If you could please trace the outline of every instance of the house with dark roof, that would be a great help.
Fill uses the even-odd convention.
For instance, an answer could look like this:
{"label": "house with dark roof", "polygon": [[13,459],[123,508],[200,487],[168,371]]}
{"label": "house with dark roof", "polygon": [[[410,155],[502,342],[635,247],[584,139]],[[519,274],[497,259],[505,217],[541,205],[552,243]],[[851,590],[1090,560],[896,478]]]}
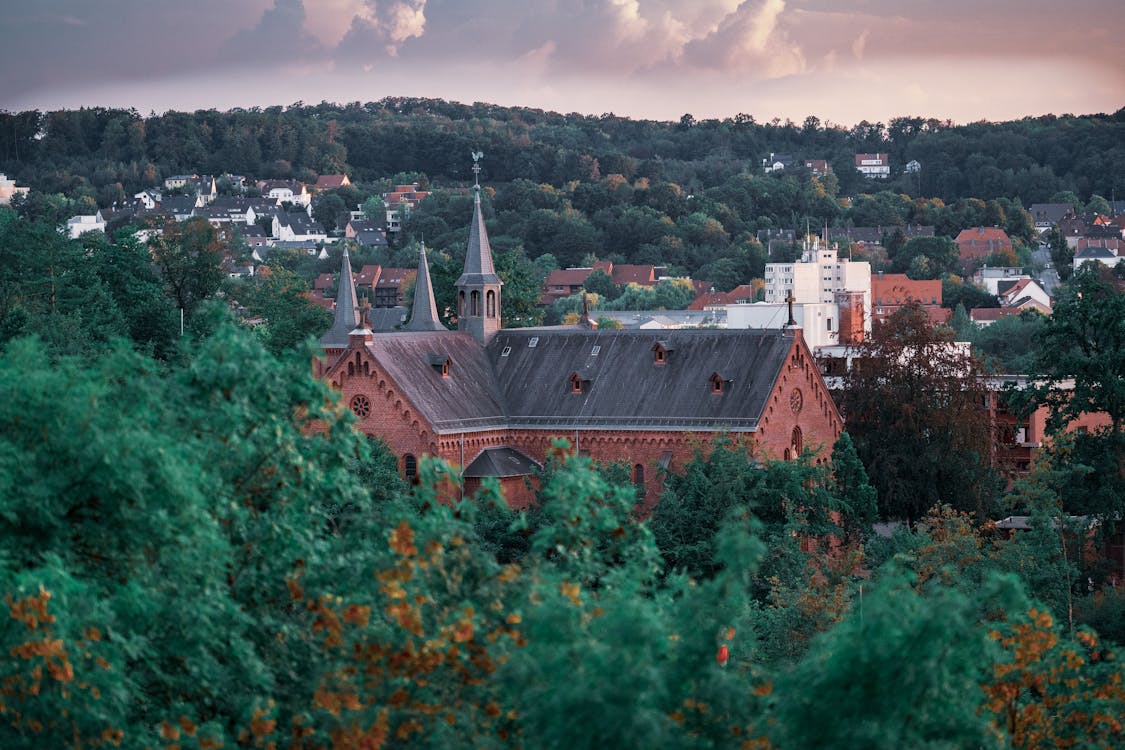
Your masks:
{"label": "house with dark roof", "polygon": [[501,329],[503,283],[495,270],[481,211],[479,185],[474,186],[474,206],[464,270],[456,282],[456,330],[447,330],[437,313],[424,248],[420,252],[410,320],[394,332],[375,332],[367,305],[361,310],[345,245],[333,324],[320,341],[324,357],[314,363],[315,374],[334,387],[364,433],[382,438],[398,457],[400,471],[410,482],[418,478],[418,460],[424,455],[440,457],[458,467],[459,493],[472,493],[486,476],[497,479],[513,507],[526,506],[533,498],[531,487],[557,440],[566,439],[572,449],[599,461],[628,463],[639,500],[647,509],[659,498],[661,471],[680,469],[699,447],[723,435],[736,440],[753,456],[792,460],[807,448],[824,461],[842,428],[842,420],[798,326],[761,330],[599,330],[582,327]]}

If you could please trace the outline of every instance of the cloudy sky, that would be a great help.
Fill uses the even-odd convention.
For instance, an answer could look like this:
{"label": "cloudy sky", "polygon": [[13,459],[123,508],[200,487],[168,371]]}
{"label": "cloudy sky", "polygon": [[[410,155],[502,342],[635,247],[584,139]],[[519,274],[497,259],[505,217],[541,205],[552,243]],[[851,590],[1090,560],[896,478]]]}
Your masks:
{"label": "cloudy sky", "polygon": [[0,32],[0,110],[132,106],[140,112],[375,100],[387,96],[417,96],[661,119],[724,117],[746,112],[758,120],[818,118],[845,125],[903,115],[931,116],[963,122],[1052,113],[1113,112],[1125,105],[1124,1],[1118,0],[664,0],[87,0],[6,0]]}

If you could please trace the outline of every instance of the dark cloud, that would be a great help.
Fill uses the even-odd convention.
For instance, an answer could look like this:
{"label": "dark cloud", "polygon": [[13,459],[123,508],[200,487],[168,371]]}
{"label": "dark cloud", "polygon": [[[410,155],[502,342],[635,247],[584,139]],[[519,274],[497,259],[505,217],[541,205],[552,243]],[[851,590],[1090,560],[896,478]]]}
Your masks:
{"label": "dark cloud", "polygon": [[223,60],[256,64],[283,65],[287,62],[313,61],[325,53],[323,46],[306,28],[306,12],[302,0],[274,0],[273,6],[265,10],[257,24],[251,28],[240,30],[226,41],[221,50]]}

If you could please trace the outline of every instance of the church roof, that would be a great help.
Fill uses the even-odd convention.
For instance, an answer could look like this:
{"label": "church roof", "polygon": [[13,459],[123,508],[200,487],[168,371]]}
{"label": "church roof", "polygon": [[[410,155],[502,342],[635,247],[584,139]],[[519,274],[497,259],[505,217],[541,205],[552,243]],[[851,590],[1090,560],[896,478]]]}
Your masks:
{"label": "church roof", "polygon": [[[686,429],[748,431],[755,430],[792,344],[792,337],[776,330],[670,331],[537,331],[501,330],[489,344],[488,353],[507,407],[509,427],[566,426],[576,428]],[[653,349],[659,340],[669,352],[661,365],[655,362]],[[716,372],[725,383],[722,393],[716,393],[709,378]],[[573,376],[583,381],[581,392],[575,391]]]}
{"label": "church roof", "polygon": [[419,262],[415,287],[411,320],[404,328],[409,331],[440,331],[447,330],[441,323],[437,312],[424,245],[419,250]]}
{"label": "church roof", "polygon": [[323,348],[347,348],[349,341],[349,333],[359,325],[359,312],[348,252],[346,246],[343,251],[342,262],[335,307],[333,325],[321,338],[320,343]]}
{"label": "church roof", "polygon": [[[445,331],[391,333],[376,335],[366,347],[392,379],[398,389],[426,418],[438,432],[451,432],[464,429],[502,428],[505,424],[505,412],[501,395],[497,389],[495,377],[484,348],[472,337],[461,332]],[[433,355],[450,361],[448,377],[443,377],[440,368],[431,363]]]}
{"label": "church roof", "polygon": [[470,230],[468,246],[463,273],[456,282],[456,286],[495,284],[500,284],[501,282],[495,271],[491,254],[490,245],[481,210],[479,186],[474,188],[474,210]]}

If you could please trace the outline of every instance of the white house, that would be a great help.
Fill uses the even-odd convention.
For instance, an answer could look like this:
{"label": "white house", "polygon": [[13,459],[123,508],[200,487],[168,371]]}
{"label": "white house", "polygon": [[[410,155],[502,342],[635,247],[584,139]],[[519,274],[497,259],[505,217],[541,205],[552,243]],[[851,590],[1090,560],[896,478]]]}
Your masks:
{"label": "white house", "polygon": [[1116,266],[1120,259],[1118,255],[1118,250],[1114,247],[1096,246],[1087,246],[1077,251],[1073,258],[1073,268],[1076,270],[1085,263],[1092,262],[1097,262],[1112,268]]}
{"label": "white house", "polygon": [[75,239],[88,232],[105,232],[106,227],[106,223],[99,209],[94,215],[78,215],[70,218],[67,222],[67,233],[70,239]]}
{"label": "white house", "polygon": [[890,170],[889,155],[885,153],[866,154],[858,153],[855,156],[855,167],[859,171],[866,177],[871,178],[883,179],[890,177]]}
{"label": "white house", "polygon": [[[838,344],[839,330],[839,307],[834,303],[805,303],[793,305],[794,320],[802,329],[802,335],[810,348],[832,346]],[[788,321],[788,303],[759,302],[750,304],[735,304],[727,306],[727,329],[780,329],[785,327]]]}

